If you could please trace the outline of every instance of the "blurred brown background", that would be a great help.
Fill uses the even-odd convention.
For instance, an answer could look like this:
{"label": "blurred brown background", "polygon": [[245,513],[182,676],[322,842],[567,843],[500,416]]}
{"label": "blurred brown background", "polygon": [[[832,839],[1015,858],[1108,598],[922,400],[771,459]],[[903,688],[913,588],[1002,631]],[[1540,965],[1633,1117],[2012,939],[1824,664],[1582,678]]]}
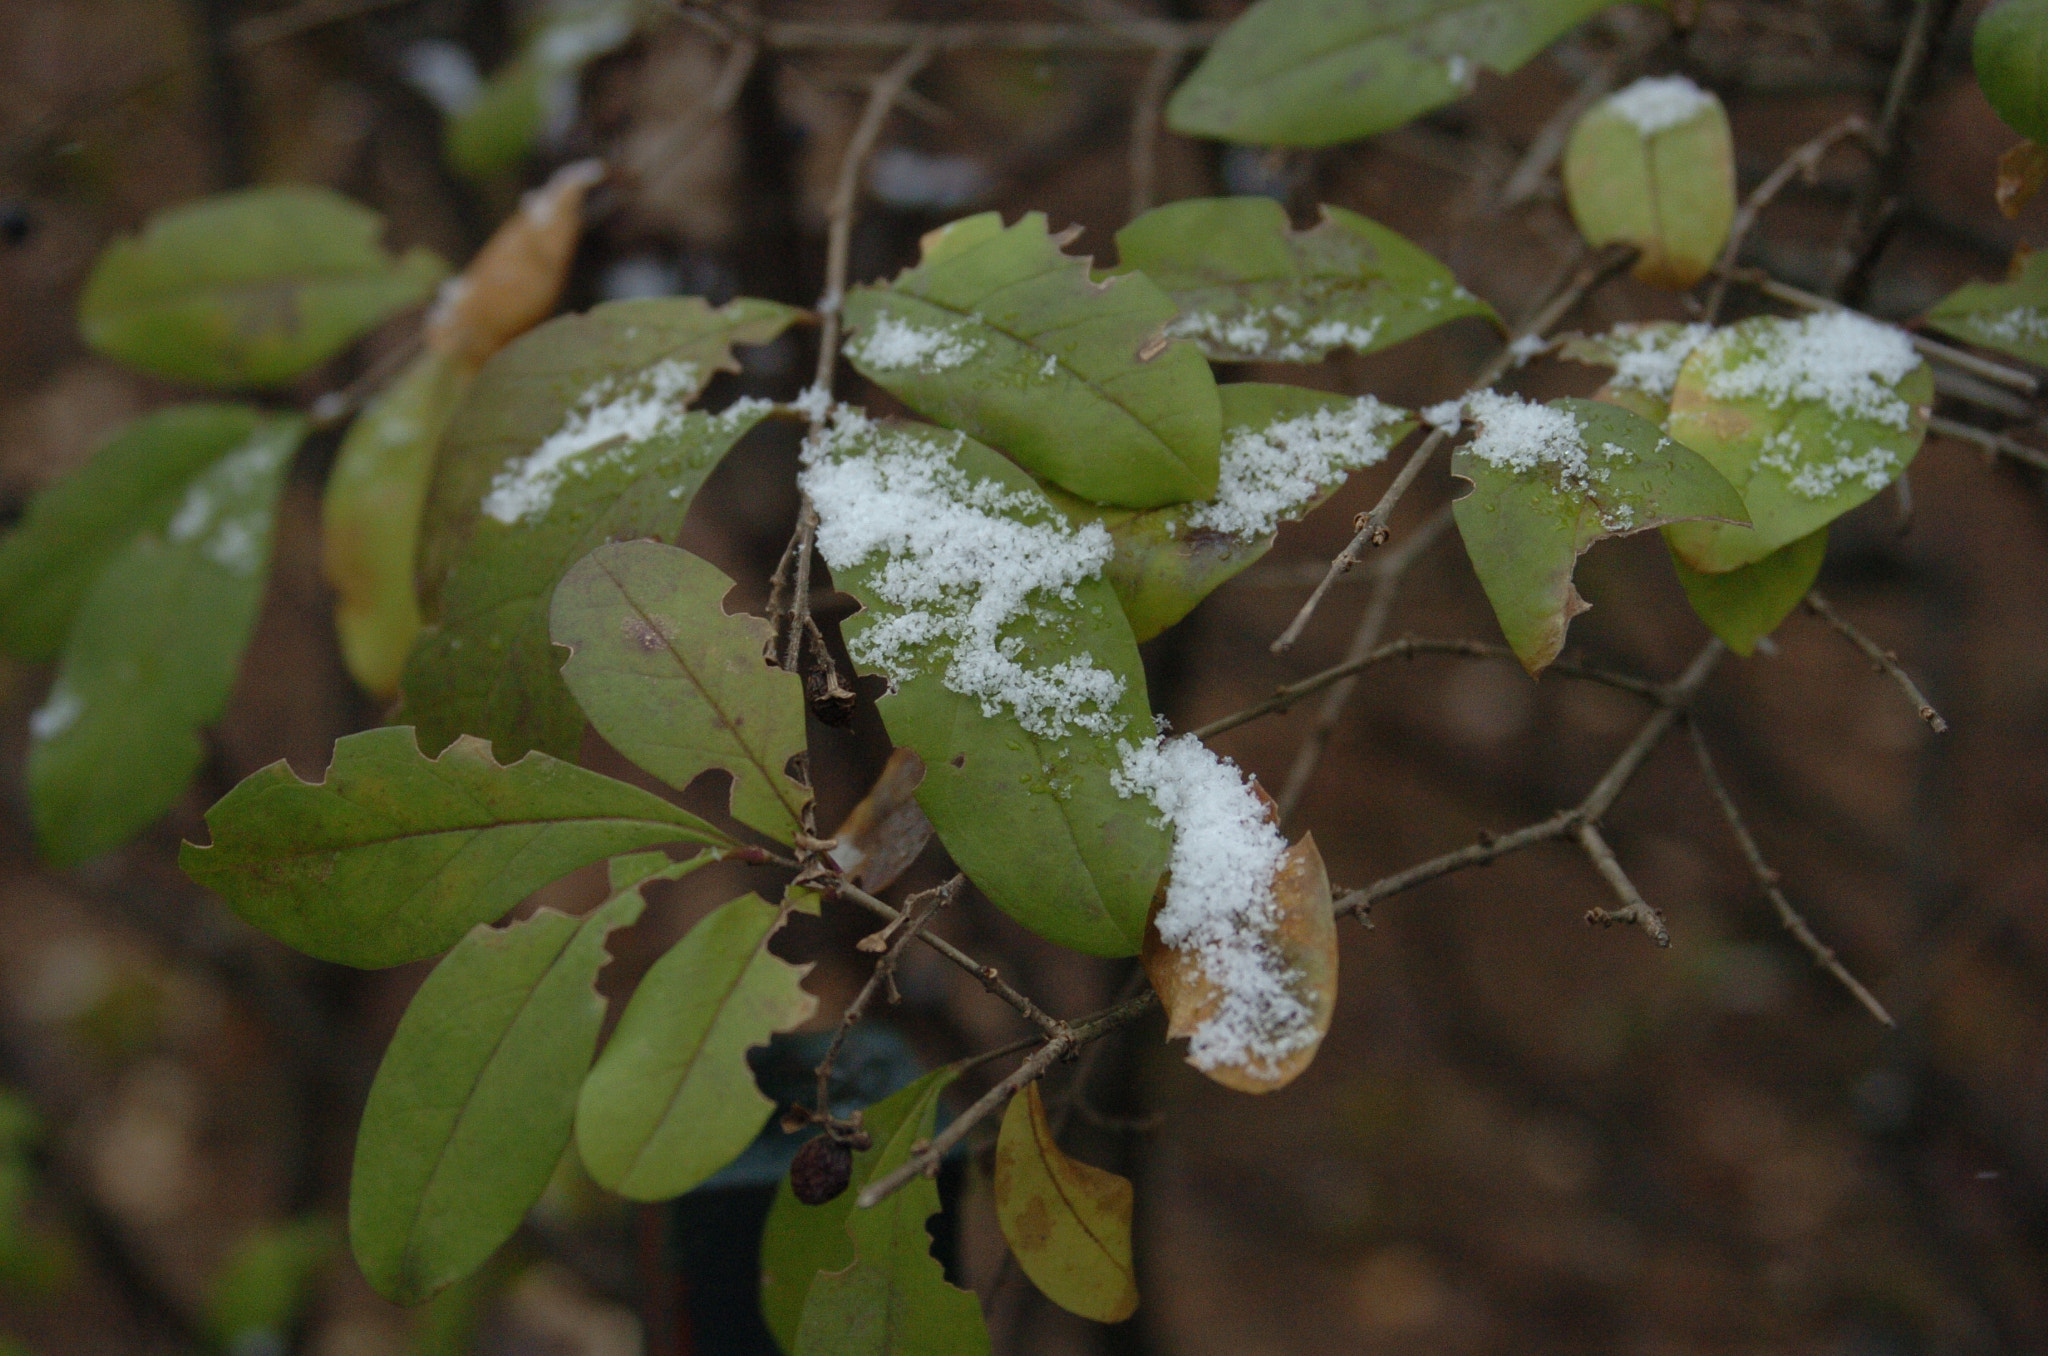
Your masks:
{"label": "blurred brown background", "polygon": [[[1000,1351],[1252,1356],[1323,1352],[1990,1353],[2048,1348],[2048,506],[2038,474],[1937,439],[1913,466],[1910,526],[1889,493],[1837,524],[1822,586],[1845,613],[1901,656],[1954,727],[1937,738],[1835,633],[1797,613],[1771,656],[1725,663],[1702,700],[1700,723],[1793,901],[1901,1020],[1883,1030],[1781,933],[1678,737],[1668,741],[1609,817],[1616,852],[1673,926],[1672,949],[1580,921],[1605,889],[1577,852],[1553,844],[1385,902],[1371,931],[1346,924],[1340,1016],[1314,1069],[1282,1094],[1253,1100],[1205,1083],[1145,1026],[1103,1053],[1072,1147],[1137,1179],[1144,1309],[1116,1331],[1058,1314],[999,1266],[1000,1246],[972,1163],[963,1176],[960,1264],[988,1299]],[[567,1175],[499,1267],[423,1317],[384,1306],[335,1250],[268,1336],[222,1326],[223,1285],[291,1221],[338,1240],[355,1115],[418,968],[365,975],[307,962],[244,928],[175,870],[175,845],[234,781],[279,756],[317,776],[335,737],[381,718],[340,669],[318,567],[317,502],[333,437],[309,446],[287,498],[270,600],[240,687],[187,804],[140,843],[69,875],[38,868],[19,797],[24,722],[48,675],[1,670],[0,1074],[43,1125],[15,1176],[27,1217],[0,1249],[0,1350],[36,1353],[261,1352],[719,1353],[722,1309],[746,1306],[744,1240],[724,1233],[663,1258],[664,1218],[607,1204]],[[258,0],[0,0],[0,502],[10,514],[133,415],[184,396],[89,355],[73,329],[74,298],[96,251],[158,209],[241,182],[328,183],[386,213],[392,241],[466,259],[524,184],[467,185],[443,167],[431,72],[508,53],[518,16],[497,0],[399,0],[260,42]],[[1158,197],[1270,191],[1307,221],[1317,200],[1354,208],[1410,235],[1511,318],[1533,307],[1577,250],[1552,177],[1515,203],[1503,194],[1545,122],[1600,68],[1688,72],[1729,102],[1745,190],[1797,143],[1881,95],[1909,6],[1881,0],[1698,0],[1683,35],[1643,51],[1647,13],[1612,11],[1510,77],[1406,128],[1330,152],[1276,156],[1162,138]],[[668,290],[812,301],[821,269],[824,198],[876,56],[767,54],[726,116],[697,118],[723,53],[699,28],[661,16],[586,74],[578,115],[533,165],[598,153],[617,171],[597,197],[567,304]],[[1626,693],[1436,657],[1370,673],[1291,829],[1314,831],[1337,885],[1354,885],[1578,801],[1634,730],[1644,708]],[[1130,201],[1128,123],[1145,59],[1078,53],[944,57],[884,133],[854,245],[857,280],[909,263],[920,231],[970,210],[1042,210],[1106,259]],[[1903,210],[1864,301],[1876,315],[1906,320],[1965,279],[2000,277],[2016,245],[2048,240],[2048,208],[2007,223],[1992,206],[1993,162],[2014,140],[1977,94],[1966,57],[1972,2],[1951,21],[1909,128]],[[1266,647],[1389,474],[1370,472],[1149,650],[1155,703],[1187,729],[1338,659],[1368,589],[1343,585],[1290,656]],[[1584,559],[1570,654],[1664,678],[1704,640],[1654,539],[1604,544]],[[767,433],[721,470],[685,537],[760,594],[793,512],[790,439]],[[1460,392],[1496,341],[1467,321],[1368,359],[1236,372],[1425,404]],[[1819,287],[1867,159],[1845,150],[1768,212],[1749,255],[1790,282]],[[1103,1002],[1122,971],[1051,950],[974,904],[948,926],[1065,1014]],[[928,1061],[1009,1039],[1008,1013],[947,971],[911,972],[896,1023]],[[1389,632],[1497,638],[1483,599],[1451,535],[1413,573]],[[845,811],[887,751],[869,712],[853,736],[820,731],[823,822]],[[1313,720],[1313,703],[1219,739],[1244,767],[1277,785]],[[793,938],[830,1010],[857,979],[843,958],[859,923],[830,917]],[[714,898],[708,872],[629,940],[606,983],[621,985]],[[1058,6],[775,5],[780,16],[1074,18]],[[762,350],[715,394],[793,395],[809,363],[808,334]],[[1687,315],[1679,299],[1624,281],[1602,291],[1572,325]],[[1588,392],[1597,371],[1540,361],[1512,380],[1530,395]],[[398,321],[300,392],[340,387],[404,337]],[[1395,519],[1409,530],[1449,494],[1433,469]],[[1236,5],[1186,3],[1148,13],[1227,18]],[[551,899],[580,908],[593,883],[569,881]]]}

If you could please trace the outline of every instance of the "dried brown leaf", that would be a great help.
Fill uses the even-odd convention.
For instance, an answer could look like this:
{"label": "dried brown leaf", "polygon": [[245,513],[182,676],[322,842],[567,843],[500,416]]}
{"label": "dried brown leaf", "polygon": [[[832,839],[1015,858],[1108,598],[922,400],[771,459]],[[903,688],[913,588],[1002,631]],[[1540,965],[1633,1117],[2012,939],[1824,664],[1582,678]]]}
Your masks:
{"label": "dried brown leaf", "polygon": [[2000,212],[2009,219],[2015,219],[2048,179],[2048,148],[2027,140],[2013,147],[2001,156],[1998,163],[1995,196]]}
{"label": "dried brown leaf", "polygon": [[838,844],[830,853],[850,882],[872,893],[886,889],[916,860],[933,835],[933,827],[914,798],[926,767],[916,753],[906,747],[896,749],[867,796],[856,805],[833,835]]}
{"label": "dried brown leaf", "polygon": [[583,198],[606,173],[603,162],[585,159],[563,167],[522,201],[520,210],[499,227],[458,279],[447,286],[426,324],[426,342],[430,348],[456,354],[473,367],[553,313],[580,235]]}

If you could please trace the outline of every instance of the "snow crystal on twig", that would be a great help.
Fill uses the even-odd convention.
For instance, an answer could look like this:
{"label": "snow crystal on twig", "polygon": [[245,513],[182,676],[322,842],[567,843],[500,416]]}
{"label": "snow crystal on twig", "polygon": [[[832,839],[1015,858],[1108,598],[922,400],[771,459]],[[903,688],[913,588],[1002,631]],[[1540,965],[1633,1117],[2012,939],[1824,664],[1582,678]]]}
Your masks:
{"label": "snow crystal on twig", "polygon": [[879,371],[914,369],[927,376],[964,365],[982,350],[979,341],[947,329],[922,327],[891,314],[880,315],[869,330],[847,345],[848,354]]}
{"label": "snow crystal on twig", "polygon": [[1904,332],[1846,310],[1815,312],[1798,320],[1782,320],[1756,331],[1745,326],[1719,332],[1703,344],[1715,366],[1746,345],[1753,350],[1738,364],[1712,372],[1705,393],[1717,399],[1761,399],[1774,410],[1791,401],[1819,401],[1839,417],[1866,420],[1902,430],[1910,426],[1911,408],[1893,388],[1921,362]]}
{"label": "snow crystal on twig", "polygon": [[682,399],[697,389],[699,369],[696,363],[672,359],[663,361],[626,380],[608,375],[586,390],[553,433],[526,457],[509,459],[480,504],[484,515],[507,525],[540,519],[551,508],[556,492],[570,473],[588,475],[605,462],[584,463],[587,454],[599,449],[624,453],[631,445],[679,430],[685,418]]}
{"label": "snow crystal on twig", "polygon": [[1247,538],[1272,533],[1280,522],[1295,515],[1351,471],[1379,464],[1391,450],[1382,430],[1402,420],[1403,412],[1366,395],[1342,407],[1324,408],[1257,427],[1242,427],[1231,432],[1221,451],[1217,497],[1194,508],[1187,520],[1190,526]]}
{"label": "snow crystal on twig", "polygon": [[1153,921],[1163,943],[1194,958],[1202,974],[1218,989],[1219,1000],[1190,1035],[1189,1059],[1197,1068],[1240,1067],[1269,1076],[1290,1056],[1318,1040],[1313,1011],[1293,992],[1300,974],[1278,951],[1274,940],[1280,919],[1272,885],[1288,846],[1263,805],[1235,766],[1188,735],[1169,740],[1157,737],[1127,750],[1112,783],[1121,795],[1146,795],[1173,829],[1168,896]]}
{"label": "snow crystal on twig", "polygon": [[1651,136],[1687,121],[1715,103],[1714,97],[1681,74],[1662,77],[1644,77],[1609,98],[1606,106],[1629,122],[1644,136]]}

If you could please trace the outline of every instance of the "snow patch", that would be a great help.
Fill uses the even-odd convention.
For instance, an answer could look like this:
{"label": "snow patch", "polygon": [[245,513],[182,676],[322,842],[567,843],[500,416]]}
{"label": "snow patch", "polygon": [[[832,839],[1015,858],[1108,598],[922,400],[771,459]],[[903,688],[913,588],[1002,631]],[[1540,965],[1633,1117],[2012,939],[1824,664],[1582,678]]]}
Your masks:
{"label": "snow patch", "polygon": [[31,737],[37,741],[49,741],[73,726],[84,710],[84,700],[60,683],[52,688],[44,704],[29,715],[28,725]]}
{"label": "snow patch", "polygon": [[848,344],[847,351],[862,363],[881,371],[913,369],[930,376],[963,365],[979,354],[982,346],[979,341],[946,329],[923,327],[889,314],[880,315],[868,332]]}
{"label": "snow patch", "polygon": [[634,444],[679,431],[686,417],[682,402],[697,391],[700,369],[695,363],[669,358],[626,380],[608,375],[583,393],[559,427],[531,453],[507,461],[480,504],[483,514],[508,526],[541,518],[551,509],[556,493],[570,474],[589,475],[608,460],[586,461],[590,453],[603,449],[612,460],[629,453]]}
{"label": "snow patch", "polygon": [[291,445],[273,439],[254,442],[228,455],[193,481],[166,527],[166,538],[172,545],[198,541],[201,555],[233,573],[247,577],[261,569],[273,509],[269,501],[250,503],[248,499],[261,481],[275,471],[280,460],[292,451]]}
{"label": "snow patch", "polygon": [[1681,74],[1662,77],[1644,77],[1609,98],[1605,106],[1625,119],[1646,137],[1682,124],[1717,102],[1713,96]]}
{"label": "snow patch", "polygon": [[2036,307],[2020,306],[1995,315],[1977,315],[1969,318],[1970,326],[1984,337],[2009,343],[2040,343],[2048,340],[2048,316]]}
{"label": "snow patch", "polygon": [[1759,331],[1745,326],[1719,332],[1700,346],[1716,366],[1745,345],[1753,350],[1741,361],[1713,372],[1706,384],[1706,394],[1718,399],[1761,399],[1774,410],[1791,401],[1818,401],[1839,417],[1869,421],[1902,430],[1910,427],[1912,408],[1893,388],[1921,362],[1905,332],[1846,310],[1815,312],[1798,320],[1778,320]]}
{"label": "snow patch", "polygon": [[1614,375],[1611,384],[1617,388],[1635,390],[1659,399],[1669,399],[1685,359],[1713,333],[1713,326],[1695,323],[1681,326],[1646,325],[1617,327],[1609,336],[1614,345]]}
{"label": "snow patch", "polygon": [[1403,420],[1403,412],[1366,395],[1342,407],[1331,407],[1253,427],[1235,429],[1221,449],[1218,496],[1194,508],[1186,520],[1190,526],[1247,538],[1273,533],[1279,522],[1292,517],[1350,472],[1380,463],[1391,450],[1382,430]]}
{"label": "snow patch", "polygon": [[1296,309],[1283,303],[1224,314],[1213,311],[1193,311],[1182,314],[1166,327],[1168,337],[1195,339],[1246,357],[1288,362],[1318,361],[1329,348],[1348,347],[1361,352],[1371,347],[1383,325],[1382,317],[1372,317],[1366,322],[1327,320],[1311,323]]}

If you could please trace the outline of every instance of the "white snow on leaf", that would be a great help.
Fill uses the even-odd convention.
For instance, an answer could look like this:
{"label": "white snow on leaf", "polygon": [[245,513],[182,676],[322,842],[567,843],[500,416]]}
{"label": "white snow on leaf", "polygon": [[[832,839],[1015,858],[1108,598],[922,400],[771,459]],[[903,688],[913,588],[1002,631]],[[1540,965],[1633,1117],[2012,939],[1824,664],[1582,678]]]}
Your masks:
{"label": "white snow on leaf", "polygon": [[1142,795],[1151,800],[1173,832],[1166,901],[1152,920],[1163,944],[1195,958],[1203,975],[1219,990],[1219,1000],[1191,1034],[1188,1060],[1198,1068],[1240,1067],[1262,1076],[1271,1076],[1289,1057],[1319,1040],[1313,1012],[1293,991],[1300,974],[1278,951],[1275,939],[1280,919],[1272,885],[1288,845],[1238,768],[1191,737],[1155,738],[1128,748],[1111,784],[1124,796]]}
{"label": "white snow on leaf", "polygon": [[1895,453],[1879,446],[1857,451],[1858,444],[1842,437],[1832,440],[1837,454],[1832,460],[1818,461],[1807,455],[1798,434],[1787,428],[1769,436],[1755,460],[1759,466],[1775,470],[1785,477],[1788,490],[1804,498],[1817,501],[1833,497],[1845,482],[1860,480],[1865,488],[1875,493],[1890,483],[1899,467]]}
{"label": "white snow on leaf", "polygon": [[84,711],[83,699],[60,684],[52,688],[44,704],[29,715],[28,727],[33,740],[46,741],[54,738],[70,728]]}
{"label": "white snow on leaf", "polygon": [[800,483],[819,513],[818,548],[835,571],[874,564],[870,586],[882,605],[873,610],[874,623],[848,642],[853,659],[899,683],[919,675],[929,646],[945,655],[941,681],[948,690],[978,699],[988,717],[1007,709],[1031,734],[1059,739],[1072,728],[1109,736],[1125,728],[1115,708],[1125,692],[1125,680],[1079,656],[1043,665],[1007,626],[1022,619],[1043,621],[1054,615],[1044,603],[1073,602],[1075,585],[1096,576],[1114,552],[1112,538],[1098,522],[1076,530],[1034,491],[1008,490],[994,480],[974,480],[954,464],[946,444],[909,431],[878,426],[856,411],[841,406],[828,428],[806,445]]}
{"label": "white snow on leaf", "polygon": [[1969,316],[1967,321],[1977,332],[1989,338],[2007,342],[2021,342],[2038,343],[2048,340],[2048,317],[2035,307],[2022,306],[2009,309],[2001,313]]}
{"label": "white snow on leaf", "polygon": [[507,460],[480,504],[482,514],[508,526],[544,517],[569,474],[588,475],[606,463],[605,459],[587,460],[590,454],[601,449],[612,457],[630,453],[631,445],[678,431],[686,418],[682,400],[697,389],[699,369],[694,363],[670,358],[628,379],[607,376],[585,391],[555,430],[532,453]]}
{"label": "white snow on leaf", "polygon": [[862,363],[881,371],[913,369],[930,376],[966,364],[982,350],[979,341],[947,329],[923,327],[886,313],[878,317],[868,331],[847,344],[847,351]]}
{"label": "white snow on leaf", "polygon": [[1713,333],[1713,326],[1697,323],[1680,326],[1652,325],[1618,326],[1609,334],[1614,362],[1613,387],[1639,391],[1659,399],[1668,399],[1676,386],[1679,371],[1687,357]]}
{"label": "white snow on leaf", "polygon": [[1893,388],[1921,362],[1906,333],[1847,310],[1816,312],[1798,320],[1778,319],[1760,330],[1739,327],[1718,332],[1700,346],[1711,372],[1704,389],[1709,396],[1723,400],[1760,399],[1773,410],[1792,402],[1820,402],[1840,418],[1866,420],[1902,430],[1910,426],[1911,408]]}
{"label": "white snow on leaf", "polygon": [[1454,435],[1463,427],[1464,399],[1460,397],[1425,407],[1419,412],[1423,422],[1432,428],[1444,430],[1448,435]]}
{"label": "white snow on leaf", "polygon": [[[1607,468],[1591,459],[1580,421],[1569,412],[1494,391],[1482,391],[1467,397],[1466,410],[1481,430],[1464,450],[1495,468],[1518,475],[1547,467],[1556,467],[1556,492],[1566,495],[1589,495],[1611,478]],[[1602,522],[1611,531],[1625,530],[1633,520],[1632,510],[1624,518],[1619,508],[1608,508]],[[1632,459],[1633,453],[1619,444],[1605,441],[1599,450],[1601,460]]]}
{"label": "white snow on leaf", "polygon": [[1383,430],[1403,420],[1403,412],[1366,395],[1344,406],[1276,420],[1262,427],[1240,427],[1228,433],[1221,452],[1218,494],[1212,501],[1195,506],[1186,520],[1190,526],[1248,538],[1272,533],[1280,521],[1293,517],[1351,472],[1383,461],[1390,449]]}
{"label": "white snow on leaf", "polygon": [[193,480],[165,529],[166,540],[173,545],[199,541],[200,554],[229,571],[246,576],[260,570],[268,543],[270,504],[249,505],[245,500],[261,479],[274,473],[280,460],[291,453],[292,446],[275,440],[262,440],[236,450]]}
{"label": "white snow on leaf", "polygon": [[1651,136],[1685,122],[1716,102],[1713,96],[1681,74],[1662,77],[1645,77],[1606,99],[1605,106],[1628,121],[1644,136]]}
{"label": "white snow on leaf", "polygon": [[1381,317],[1373,317],[1366,321],[1326,320],[1311,323],[1295,308],[1282,304],[1230,312],[1194,311],[1182,314],[1166,327],[1168,337],[1202,340],[1213,347],[1249,357],[1288,362],[1315,361],[1331,348],[1348,347],[1362,352],[1370,348],[1383,325]]}

